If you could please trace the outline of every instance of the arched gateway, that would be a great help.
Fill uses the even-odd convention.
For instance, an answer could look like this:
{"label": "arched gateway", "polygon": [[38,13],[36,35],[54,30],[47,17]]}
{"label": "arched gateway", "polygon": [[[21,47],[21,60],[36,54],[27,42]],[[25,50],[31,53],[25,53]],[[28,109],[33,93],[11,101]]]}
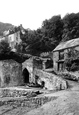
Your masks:
{"label": "arched gateway", "polygon": [[22,73],[23,75],[24,84],[25,83],[29,83],[29,73],[27,69],[25,68],[24,68]]}
{"label": "arched gateway", "polygon": [[26,80],[24,77],[25,80],[25,83],[35,83],[34,70],[33,63],[33,59],[29,59],[25,61],[22,63],[22,72],[24,76],[25,78],[26,76]]}

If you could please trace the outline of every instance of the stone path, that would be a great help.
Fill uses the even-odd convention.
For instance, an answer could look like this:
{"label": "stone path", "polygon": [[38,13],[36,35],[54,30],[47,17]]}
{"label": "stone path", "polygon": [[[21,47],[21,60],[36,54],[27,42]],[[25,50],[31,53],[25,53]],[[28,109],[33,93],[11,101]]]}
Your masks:
{"label": "stone path", "polygon": [[[40,98],[41,96],[44,97],[44,96],[49,98],[53,97],[52,98],[49,102],[48,100],[47,103],[40,105],[42,106],[35,107],[37,106],[33,103],[30,104],[33,104],[28,107],[29,106],[18,106],[18,107],[11,105],[7,104],[9,105],[4,105],[0,107],[0,113],[1,111],[0,115],[79,115],[79,83],[71,81],[68,81],[70,85],[70,89],[58,91],[59,92],[55,92],[49,91],[51,92],[46,92],[43,94],[38,96],[36,96]],[[36,102],[40,103],[39,101]]]}
{"label": "stone path", "polygon": [[79,83],[71,81],[67,81],[70,83],[71,88],[65,91],[65,90],[57,92],[50,94],[46,94],[46,96],[53,96],[58,97],[58,98],[52,101],[45,104],[41,107],[37,109],[35,109],[31,111],[26,114],[23,115],[79,115]]}

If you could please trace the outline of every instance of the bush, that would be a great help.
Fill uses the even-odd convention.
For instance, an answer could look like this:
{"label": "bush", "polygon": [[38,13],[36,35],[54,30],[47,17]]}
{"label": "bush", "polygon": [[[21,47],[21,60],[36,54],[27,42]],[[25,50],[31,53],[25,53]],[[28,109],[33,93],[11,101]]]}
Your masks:
{"label": "bush", "polygon": [[6,41],[1,41],[0,44],[0,54],[4,54],[9,53],[11,52],[11,48],[9,47],[9,43]]}
{"label": "bush", "polygon": [[74,50],[70,50],[67,55],[69,56],[66,58],[64,64],[65,62],[65,66],[68,71],[77,71],[79,68],[79,51],[77,51],[73,49]]}
{"label": "bush", "polygon": [[65,63],[65,66],[68,71],[71,71],[72,62],[72,58],[67,58],[69,59],[66,59],[64,63]]}

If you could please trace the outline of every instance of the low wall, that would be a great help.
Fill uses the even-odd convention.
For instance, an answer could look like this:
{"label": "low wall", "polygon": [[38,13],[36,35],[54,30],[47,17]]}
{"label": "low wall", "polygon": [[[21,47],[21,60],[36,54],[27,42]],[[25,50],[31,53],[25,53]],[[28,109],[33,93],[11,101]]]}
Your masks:
{"label": "low wall", "polygon": [[[25,113],[27,114],[27,112],[33,109],[35,109],[52,100],[54,100],[58,98],[59,97],[52,96],[54,97],[50,96],[47,96],[39,94],[38,95],[39,90],[36,91],[32,90],[33,91],[29,90],[28,91],[25,89],[19,89],[15,90],[17,89],[2,88],[0,90],[0,99],[1,97],[0,102],[0,115],[2,115],[6,114],[4,115],[8,114],[6,115],[13,113],[13,114],[17,114],[17,111],[15,109],[19,110],[17,109],[21,108],[19,107],[23,108],[22,110],[24,110],[24,108],[22,107],[25,107]],[[19,112],[18,114],[20,114]]]}
{"label": "low wall", "polygon": [[20,108],[25,107],[26,107],[25,110],[26,114],[28,113],[26,112],[32,111],[30,110],[35,109],[39,107],[40,107],[46,103],[52,101],[50,100],[54,100],[58,98],[56,97],[52,97],[40,96],[42,97],[38,97],[26,98],[17,98],[5,100],[0,100],[0,107],[3,106],[7,106],[7,109],[4,109],[4,111],[0,111],[1,114],[0,115],[3,115],[5,110],[5,115],[7,112],[7,115],[9,110],[9,112],[12,111],[14,109],[18,109],[18,107],[22,107]]}
{"label": "low wall", "polygon": [[61,90],[69,88],[68,87],[68,82],[62,78],[55,75],[51,73],[46,72],[42,70],[36,69],[34,69],[34,76],[36,77],[37,75],[38,78],[36,82],[41,85],[42,81],[45,83],[44,86],[46,88],[49,90]]}

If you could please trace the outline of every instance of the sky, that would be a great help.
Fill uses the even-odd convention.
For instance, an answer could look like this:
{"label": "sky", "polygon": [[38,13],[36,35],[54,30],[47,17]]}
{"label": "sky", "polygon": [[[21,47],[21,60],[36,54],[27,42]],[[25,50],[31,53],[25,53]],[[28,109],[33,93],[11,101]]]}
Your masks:
{"label": "sky", "polygon": [[61,17],[62,17],[66,15],[68,13],[72,13],[72,12],[76,13],[79,12],[79,0],[0,0],[0,22],[9,23],[13,24],[13,25],[17,26],[21,24],[22,24],[25,29],[29,28],[33,30],[34,28],[35,30],[40,27],[41,27],[42,23],[45,19],[49,19],[53,16],[55,15],[59,15],[60,13]]}

